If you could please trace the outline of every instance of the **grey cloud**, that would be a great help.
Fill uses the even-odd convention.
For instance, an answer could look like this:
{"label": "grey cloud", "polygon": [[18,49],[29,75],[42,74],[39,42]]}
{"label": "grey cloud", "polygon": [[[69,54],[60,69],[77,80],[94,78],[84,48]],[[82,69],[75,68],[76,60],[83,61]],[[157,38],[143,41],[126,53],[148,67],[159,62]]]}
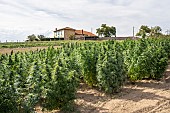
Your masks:
{"label": "grey cloud", "polygon": [[[6,26],[7,28],[13,26],[17,27],[21,26],[24,28],[28,28],[30,31],[40,33],[39,28],[43,29],[43,31],[55,29],[53,28],[58,27],[63,27],[67,26],[74,27],[78,29],[85,29],[89,30],[92,26],[94,30],[103,23],[110,25],[116,25],[118,32],[117,36],[127,35],[131,35],[131,29],[133,25],[137,30],[142,24],[146,24],[152,26],[159,25],[164,29],[168,29],[170,21],[169,18],[170,18],[169,11],[169,6],[170,2],[169,0],[165,0],[161,2],[158,0],[78,0],[51,0],[47,1],[37,0],[1,0],[0,3],[1,6],[0,11],[0,16],[5,17],[1,19],[0,25]],[[11,25],[9,17],[16,21]],[[18,33],[16,36],[22,35]]]}

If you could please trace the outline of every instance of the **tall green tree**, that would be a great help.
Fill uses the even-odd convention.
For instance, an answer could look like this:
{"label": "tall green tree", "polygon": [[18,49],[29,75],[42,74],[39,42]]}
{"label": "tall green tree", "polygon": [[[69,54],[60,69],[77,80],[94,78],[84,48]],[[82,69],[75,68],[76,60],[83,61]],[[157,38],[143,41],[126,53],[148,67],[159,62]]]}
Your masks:
{"label": "tall green tree", "polygon": [[158,37],[162,35],[161,31],[162,33],[162,30],[160,26],[154,26],[156,27],[151,27],[150,37],[151,36]]}
{"label": "tall green tree", "polygon": [[44,35],[38,35],[38,37],[37,35],[38,39],[42,41],[45,37]]}
{"label": "tall green tree", "polygon": [[106,25],[107,24],[102,24],[100,28],[96,29],[97,32],[96,32],[99,36],[110,37],[115,36],[116,38],[116,27],[112,26],[111,27]]}
{"label": "tall green tree", "polygon": [[140,37],[145,38],[150,35],[151,30],[148,26],[144,25],[142,25],[139,30],[139,32],[135,35],[138,36],[142,36]]}
{"label": "tall green tree", "polygon": [[149,28],[148,26],[144,25],[142,25],[139,30],[139,32],[135,35],[137,36],[141,36],[142,38],[153,37],[158,37],[162,35],[162,32],[161,34],[162,30],[160,26],[157,26]]}
{"label": "tall green tree", "polygon": [[27,37],[29,41],[33,41],[38,40],[36,36],[33,34],[31,35],[30,35]]}

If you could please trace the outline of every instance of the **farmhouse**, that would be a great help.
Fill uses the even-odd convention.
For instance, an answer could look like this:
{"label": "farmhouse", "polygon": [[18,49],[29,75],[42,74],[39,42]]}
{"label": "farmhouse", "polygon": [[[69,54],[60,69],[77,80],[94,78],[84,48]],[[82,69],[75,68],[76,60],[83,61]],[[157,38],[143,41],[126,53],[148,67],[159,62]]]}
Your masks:
{"label": "farmhouse", "polygon": [[60,39],[63,40],[69,40],[71,37],[75,37],[73,38],[83,40],[88,39],[96,39],[99,37],[94,34],[90,32],[82,30],[78,30],[68,27],[64,27],[66,28],[58,29],[56,28],[55,32],[54,30],[54,38]]}

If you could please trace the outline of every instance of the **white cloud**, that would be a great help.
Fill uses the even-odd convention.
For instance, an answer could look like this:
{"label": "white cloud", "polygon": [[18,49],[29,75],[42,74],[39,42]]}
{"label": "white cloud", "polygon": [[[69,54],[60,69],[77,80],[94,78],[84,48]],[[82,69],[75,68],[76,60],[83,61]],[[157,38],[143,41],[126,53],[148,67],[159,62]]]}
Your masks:
{"label": "white cloud", "polygon": [[78,29],[84,29],[90,31],[92,27],[95,34],[95,29],[99,27],[103,23],[110,25],[116,26],[117,30],[117,36],[127,36],[132,35],[132,28],[134,25],[137,31],[140,26],[144,24],[149,26],[153,26],[160,25],[164,30],[169,29],[170,17],[168,10],[168,6],[170,3],[170,1],[166,0],[161,2],[157,0],[61,0],[50,0],[46,1],[38,0],[0,0],[0,40],[8,39],[9,40],[25,40],[28,35],[33,33],[38,34],[43,33],[48,35],[50,30],[52,38],[52,32],[56,27],[60,28],[68,26]]}

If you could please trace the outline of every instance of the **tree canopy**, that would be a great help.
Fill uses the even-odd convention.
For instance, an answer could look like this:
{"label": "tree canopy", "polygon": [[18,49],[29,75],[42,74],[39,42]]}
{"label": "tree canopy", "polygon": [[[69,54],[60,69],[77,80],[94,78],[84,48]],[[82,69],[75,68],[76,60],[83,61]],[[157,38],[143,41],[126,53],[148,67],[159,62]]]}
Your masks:
{"label": "tree canopy", "polygon": [[116,38],[116,27],[112,26],[111,27],[106,25],[107,24],[102,24],[100,28],[96,29],[97,32],[95,32],[99,35],[98,36],[110,37],[115,36]]}
{"label": "tree canopy", "polygon": [[33,34],[31,35],[30,35],[27,37],[29,41],[33,41],[38,40],[36,36]]}
{"label": "tree canopy", "polygon": [[44,35],[38,35],[38,37],[37,35],[38,39],[42,41],[45,37]]}
{"label": "tree canopy", "polygon": [[160,26],[154,26],[156,27],[152,27],[151,30],[150,36],[155,36],[157,37],[163,34],[161,33],[162,31],[162,30]]}
{"label": "tree canopy", "polygon": [[157,26],[149,28],[148,26],[144,25],[142,25],[139,30],[139,32],[135,35],[137,36],[141,36],[142,38],[153,37],[158,37],[163,34],[160,32],[162,31],[161,27]]}

